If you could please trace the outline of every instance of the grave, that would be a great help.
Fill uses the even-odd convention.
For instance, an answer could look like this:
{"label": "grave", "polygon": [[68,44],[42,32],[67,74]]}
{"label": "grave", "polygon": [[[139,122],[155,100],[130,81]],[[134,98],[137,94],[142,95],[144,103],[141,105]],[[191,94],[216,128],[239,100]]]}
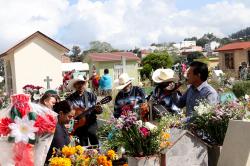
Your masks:
{"label": "grave", "polygon": [[232,120],[230,120],[226,135],[224,141],[223,146],[219,160],[218,165],[219,166],[250,166],[250,153],[249,155],[250,149],[250,143],[249,145],[250,135],[249,131],[250,125],[250,121]]}
{"label": "grave", "polygon": [[172,128],[170,131],[171,138],[170,139],[171,144],[172,144],[170,148],[162,152],[165,156],[165,164],[162,165],[171,166],[208,166],[208,145],[201,140],[197,137],[188,131],[175,128]]}

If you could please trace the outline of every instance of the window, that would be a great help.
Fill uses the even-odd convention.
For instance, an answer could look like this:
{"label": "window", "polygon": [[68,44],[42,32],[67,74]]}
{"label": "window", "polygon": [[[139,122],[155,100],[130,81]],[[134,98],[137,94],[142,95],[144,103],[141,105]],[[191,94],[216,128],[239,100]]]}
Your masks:
{"label": "window", "polygon": [[225,65],[226,69],[234,69],[234,54],[232,53],[225,53]]}
{"label": "window", "polygon": [[118,78],[123,72],[123,66],[119,64],[118,65],[114,65],[114,79],[118,79]]}

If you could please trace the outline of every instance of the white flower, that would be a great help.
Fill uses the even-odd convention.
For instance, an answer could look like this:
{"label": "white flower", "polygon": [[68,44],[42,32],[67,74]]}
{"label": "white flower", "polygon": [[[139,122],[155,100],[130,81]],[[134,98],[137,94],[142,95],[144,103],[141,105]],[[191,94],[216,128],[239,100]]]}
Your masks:
{"label": "white flower", "polygon": [[15,123],[13,123],[9,124],[9,127],[11,130],[10,136],[15,138],[15,142],[17,143],[22,141],[28,143],[29,139],[34,140],[35,138],[35,132],[38,131],[38,128],[34,127],[34,125],[35,121],[31,120],[28,119],[28,116],[24,116],[22,119],[18,117],[15,118]]}
{"label": "white flower", "polygon": [[137,122],[136,120],[136,125],[138,125],[138,127],[142,127],[142,120],[138,120]]}
{"label": "white flower", "polygon": [[249,99],[249,95],[245,94],[244,98],[247,100]]}
{"label": "white flower", "polygon": [[149,122],[145,122],[145,127],[151,131],[155,129],[158,129],[156,128],[158,127],[153,124]]}
{"label": "white flower", "polygon": [[211,105],[208,103],[204,101],[200,101],[199,105],[194,107],[194,110],[198,113],[196,114],[200,115],[210,112],[211,108],[212,110],[212,105]]}

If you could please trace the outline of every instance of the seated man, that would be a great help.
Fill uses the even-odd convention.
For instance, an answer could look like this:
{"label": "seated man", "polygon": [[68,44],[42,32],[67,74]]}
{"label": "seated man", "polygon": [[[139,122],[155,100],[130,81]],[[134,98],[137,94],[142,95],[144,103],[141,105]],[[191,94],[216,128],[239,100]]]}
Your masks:
{"label": "seated man", "polygon": [[[172,113],[180,113],[180,108],[179,108],[174,104],[173,99],[173,92],[179,88],[180,84],[175,83],[175,82],[177,79],[172,69],[158,69],[153,73],[152,78],[152,79],[156,85],[155,89],[154,89],[152,94],[151,99],[153,102],[153,118],[155,119],[159,118],[165,114],[169,112]],[[180,94],[180,93],[178,90],[177,92]]]}
{"label": "seated man", "polygon": [[120,75],[118,80],[116,80],[114,81],[120,85],[115,88],[119,90],[120,90],[117,95],[115,99],[114,112],[114,116],[115,118],[119,118],[124,110],[126,111],[128,110],[127,108],[129,107],[131,111],[132,111],[139,108],[139,104],[145,102],[145,95],[142,89],[137,86],[133,86],[132,83],[132,78],[129,77],[127,73],[124,73]]}

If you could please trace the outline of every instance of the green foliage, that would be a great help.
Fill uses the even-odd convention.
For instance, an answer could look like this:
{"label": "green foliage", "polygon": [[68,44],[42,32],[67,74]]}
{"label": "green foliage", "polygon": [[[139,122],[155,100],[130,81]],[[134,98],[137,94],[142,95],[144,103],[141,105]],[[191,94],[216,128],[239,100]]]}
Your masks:
{"label": "green foliage", "polygon": [[237,98],[239,98],[245,95],[246,94],[250,94],[250,81],[241,81],[237,82],[234,84],[232,89]]}
{"label": "green foliage", "polygon": [[163,51],[161,52],[157,52],[151,53],[146,57],[142,60],[142,64],[143,68],[141,71],[142,71],[141,75],[145,75],[144,74],[148,77],[146,78],[150,78],[150,74],[153,68],[153,70],[155,70],[159,68],[170,68],[173,64],[173,60],[171,56],[169,55],[167,51]]}
{"label": "green foliage", "polygon": [[144,78],[144,74],[146,78],[149,78],[152,71],[152,66],[149,64],[145,64],[140,72],[141,77]]}
{"label": "green foliage", "polygon": [[197,52],[193,52],[187,55],[187,59],[188,63],[190,63],[194,61],[194,59],[198,59],[204,57],[202,53],[203,52],[195,51]]}

